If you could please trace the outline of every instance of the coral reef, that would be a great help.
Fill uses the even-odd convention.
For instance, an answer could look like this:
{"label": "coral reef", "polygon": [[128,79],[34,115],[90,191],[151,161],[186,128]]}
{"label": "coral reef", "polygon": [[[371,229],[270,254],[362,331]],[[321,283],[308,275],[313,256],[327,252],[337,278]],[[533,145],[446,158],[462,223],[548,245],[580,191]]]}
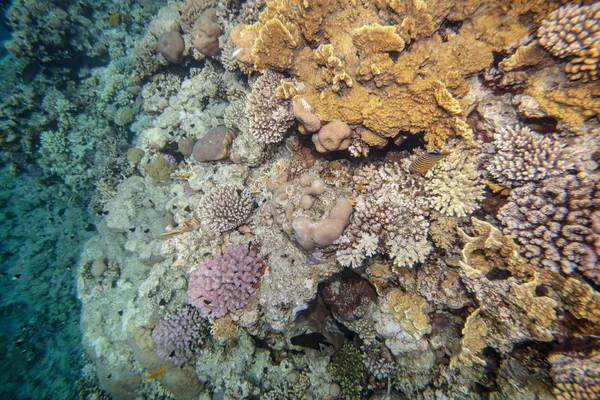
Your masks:
{"label": "coral reef", "polygon": [[156,354],[163,360],[171,362],[177,366],[193,363],[195,357],[197,357],[199,350],[208,334],[207,323],[200,317],[200,311],[194,308],[187,306],[183,306],[174,313],[159,321],[156,326],[152,331],[152,339],[156,347]]}
{"label": "coral reef", "polygon": [[332,358],[329,368],[332,370],[333,375],[340,385],[342,394],[345,399],[361,399],[362,386],[361,381],[365,378],[366,368],[363,364],[360,351],[351,345],[344,345]]}
{"label": "coral reef", "polygon": [[221,254],[217,254],[210,258],[203,259],[189,277],[188,300],[191,305],[198,308],[204,317],[209,316],[216,318],[220,318],[231,312],[244,307],[248,302],[248,298],[254,291],[253,285],[258,281],[263,265],[258,259],[255,253],[244,246],[234,245],[226,247]]}
{"label": "coral reef", "polygon": [[421,181],[414,181],[398,164],[370,165],[358,170],[354,177],[355,182],[362,185],[354,198],[354,211],[349,225],[339,240],[340,245],[336,255],[341,265],[356,267],[361,266],[365,258],[377,254],[389,254],[397,267],[409,266],[424,261],[431,250],[431,246],[427,239],[429,225],[427,208]]}
{"label": "coral reef", "polygon": [[244,187],[230,184],[213,188],[210,192],[205,195],[201,207],[202,218],[205,224],[212,230],[219,232],[227,231],[235,228],[243,224],[249,217],[253,210],[253,200],[249,191]]}
{"label": "coral reef", "polygon": [[571,80],[581,79],[585,81],[598,79],[598,71],[600,67],[600,14],[600,5],[595,3],[590,5],[568,4],[555,10],[543,21],[538,31],[539,43],[554,55],[561,58],[572,57],[564,67]]}
{"label": "coral reef", "polygon": [[523,246],[525,256],[535,265],[542,266],[553,271],[562,271],[570,275],[575,269],[594,280],[599,281],[598,258],[595,243],[597,236],[591,225],[591,216],[599,206],[600,177],[597,172],[591,173],[582,172],[577,175],[569,174],[548,178],[537,183],[529,183],[512,191],[508,203],[499,210],[498,217],[504,226],[504,232],[515,235],[517,243]]}
{"label": "coral reef", "polygon": [[282,80],[284,76],[278,72],[270,70],[259,77],[252,85],[252,91],[248,96],[246,108],[246,114],[249,121],[250,130],[253,136],[258,140],[267,143],[273,143],[280,142],[286,132],[292,125],[294,121],[294,116],[291,108],[291,104],[278,96],[277,92]]}
{"label": "coral reef", "polygon": [[590,353],[582,352],[558,353],[550,355],[549,360],[552,365],[552,377],[554,381],[554,394],[557,399],[568,399],[575,398],[590,399],[596,396],[600,388],[598,384],[600,377],[600,352],[592,349]]}
{"label": "coral reef", "polygon": [[494,144],[497,150],[487,169],[501,184],[511,187],[517,187],[531,181],[535,181],[562,174],[573,168],[575,160],[573,154],[565,148],[565,144],[558,140],[554,140],[547,136],[540,135],[527,127],[507,127],[494,134]]}

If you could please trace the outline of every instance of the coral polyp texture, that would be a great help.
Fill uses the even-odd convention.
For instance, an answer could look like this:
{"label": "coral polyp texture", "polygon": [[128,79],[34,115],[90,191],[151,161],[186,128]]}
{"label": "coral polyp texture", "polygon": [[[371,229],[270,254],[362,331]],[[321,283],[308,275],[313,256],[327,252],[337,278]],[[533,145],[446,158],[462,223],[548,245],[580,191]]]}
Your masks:
{"label": "coral polyp texture", "polygon": [[161,360],[172,362],[175,366],[180,366],[193,363],[198,355],[200,349],[208,335],[208,328],[206,320],[202,318],[198,309],[188,306],[184,306],[179,308],[176,312],[159,321],[153,330],[151,335],[156,348],[156,353]]}
{"label": "coral polyp texture", "polygon": [[511,187],[521,186],[527,182],[540,180],[552,176],[563,174],[574,167],[574,155],[568,150],[563,142],[537,133],[526,127],[502,127],[494,136],[494,144],[497,150],[486,169],[502,184]]}
{"label": "coral polyp texture", "polygon": [[188,303],[198,308],[204,317],[209,316],[215,318],[223,317],[228,313],[242,308],[247,305],[249,297],[255,291],[254,286],[258,281],[263,265],[253,251],[249,250],[247,246],[233,245],[225,248],[222,253],[218,253],[211,257],[203,258],[190,275],[188,290]]}
{"label": "coral polyp texture", "polygon": [[591,399],[596,398],[600,390],[600,351],[595,349],[588,352],[582,352],[574,351],[566,353],[557,353],[550,355],[549,360],[552,366],[552,377],[554,381],[554,387],[553,391],[556,398],[560,400],[573,399]]}
{"label": "coral polyp texture", "polygon": [[543,21],[538,31],[539,42],[555,56],[570,59],[564,69],[572,80],[580,79],[584,81],[597,80],[600,67],[600,3],[596,2],[588,5],[574,4],[568,4],[554,11]]}
{"label": "coral polyp texture", "polygon": [[203,221],[212,230],[219,232],[227,231],[237,227],[245,223],[251,214],[253,209],[253,200],[249,191],[245,187],[231,184],[216,187],[206,194],[201,205],[201,213]]}
{"label": "coral polyp texture", "polygon": [[283,99],[277,95],[277,90],[285,76],[280,73],[275,71],[268,70],[256,80],[252,86],[252,91],[248,96],[246,108],[246,114],[249,120],[250,130],[254,137],[260,141],[267,143],[273,143],[280,142],[283,138],[287,130],[291,127],[294,122],[294,117],[290,102]]}
{"label": "coral polyp texture", "polygon": [[361,266],[366,258],[379,254],[387,254],[394,260],[394,264],[399,267],[405,266],[410,267],[416,263],[424,261],[432,248],[427,239],[429,224],[426,200],[423,196],[422,182],[413,180],[398,164],[390,164],[376,165],[372,164],[357,171],[354,178],[361,187],[353,199],[355,203],[354,210],[349,226],[339,240],[339,247],[336,256],[341,265],[355,267]]}
{"label": "coral polyp texture", "polygon": [[515,235],[517,243],[523,246],[524,254],[532,263],[556,271],[561,270],[568,274],[576,270],[595,281],[600,282],[599,256],[597,243],[598,235],[594,230],[595,226],[593,217],[600,206],[600,174],[581,173],[577,175],[568,174],[546,179],[537,183],[529,183],[512,191],[508,203],[499,210],[498,217],[504,226],[504,232]]}

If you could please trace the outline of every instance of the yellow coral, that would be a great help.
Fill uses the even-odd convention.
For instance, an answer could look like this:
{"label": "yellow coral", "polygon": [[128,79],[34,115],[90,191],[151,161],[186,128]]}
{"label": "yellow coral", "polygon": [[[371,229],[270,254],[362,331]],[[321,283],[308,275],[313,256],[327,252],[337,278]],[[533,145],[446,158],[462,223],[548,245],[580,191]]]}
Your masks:
{"label": "yellow coral", "polygon": [[388,292],[387,298],[394,320],[400,324],[403,330],[417,340],[431,332],[431,327],[428,322],[428,317],[422,310],[427,304],[426,299],[419,295],[415,294],[407,294],[397,289]]}
{"label": "yellow coral", "polygon": [[404,40],[398,35],[394,26],[383,26],[375,23],[373,26],[364,26],[353,31],[351,35],[354,45],[366,53],[369,54],[384,52],[401,52],[405,46]]}

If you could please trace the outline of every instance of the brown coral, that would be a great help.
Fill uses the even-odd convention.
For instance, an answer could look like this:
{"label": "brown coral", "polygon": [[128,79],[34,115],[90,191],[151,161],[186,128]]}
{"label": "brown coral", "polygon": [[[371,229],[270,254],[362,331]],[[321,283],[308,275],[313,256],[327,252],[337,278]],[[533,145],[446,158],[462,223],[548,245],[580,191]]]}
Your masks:
{"label": "brown coral", "polygon": [[317,150],[322,153],[341,150],[345,150],[350,146],[352,131],[348,124],[340,120],[334,120],[321,127],[318,133],[312,136],[312,140]]}
{"label": "brown coral", "polygon": [[588,5],[568,4],[554,11],[543,21],[538,33],[540,44],[547,49],[554,55],[562,58],[567,57],[573,57],[564,68],[572,80],[581,79],[585,81],[598,79],[598,71],[600,67],[600,2]]}
{"label": "brown coral", "polygon": [[558,353],[552,354],[549,358],[552,368],[552,375],[554,382],[554,393],[557,399],[561,400],[576,399],[596,399],[600,390],[600,350],[593,350],[588,353],[575,351],[566,353]]}

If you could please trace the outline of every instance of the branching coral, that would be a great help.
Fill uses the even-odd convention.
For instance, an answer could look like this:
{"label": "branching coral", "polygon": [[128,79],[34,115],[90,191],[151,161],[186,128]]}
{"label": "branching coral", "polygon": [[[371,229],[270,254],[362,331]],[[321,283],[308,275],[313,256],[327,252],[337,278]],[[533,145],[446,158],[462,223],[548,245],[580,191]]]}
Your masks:
{"label": "branching coral", "polygon": [[494,134],[494,143],[496,147],[496,153],[487,168],[490,173],[502,184],[512,187],[520,186],[529,181],[534,181],[561,174],[572,168],[574,164],[573,154],[566,148],[564,143],[539,134],[526,127],[507,127]]}
{"label": "branching coral", "polygon": [[473,163],[469,161],[469,152],[460,148],[456,148],[450,155],[438,163],[435,170],[429,170],[426,174],[426,181],[424,187],[427,192],[427,198],[430,206],[443,214],[450,216],[464,217],[470,214],[479,207],[479,202],[484,198],[484,185],[480,184],[480,178],[479,173]]}
{"label": "branching coral", "polygon": [[253,210],[253,200],[248,189],[242,186],[229,184],[216,187],[206,194],[202,203],[202,218],[209,228],[218,232],[223,232],[237,227],[246,222]]}
{"label": "branching coral", "polygon": [[567,57],[573,57],[564,68],[572,80],[579,79],[585,81],[598,79],[598,72],[600,68],[600,4],[596,2],[590,5],[568,4],[550,13],[547,19],[543,20],[538,32],[540,43],[554,55],[562,58]]}
{"label": "branching coral", "polygon": [[429,226],[427,218],[426,203],[423,197],[421,184],[412,179],[396,164],[378,164],[365,167],[359,170],[354,177],[357,184],[363,183],[360,191],[355,197],[355,210],[350,223],[341,238],[337,258],[341,265],[356,267],[361,266],[365,258],[378,253],[391,255],[396,266],[411,266],[415,263],[424,261],[431,250],[431,246],[426,239]]}
{"label": "branching coral", "polygon": [[212,258],[208,257],[202,260],[191,274],[189,279],[188,300],[191,305],[198,308],[203,316],[210,316],[216,318],[221,318],[229,312],[237,310],[245,306],[248,302],[249,296],[255,291],[253,286],[258,281],[263,264],[259,260],[254,252],[250,250],[245,246],[229,246],[220,254],[215,254]]}
{"label": "branching coral", "polygon": [[248,97],[246,109],[246,113],[249,120],[250,130],[255,138],[266,143],[273,143],[281,141],[285,133],[292,125],[294,121],[294,116],[292,112],[291,103],[277,96],[277,89],[284,76],[277,72],[269,70],[259,77],[252,86],[252,91]]}
{"label": "branching coral", "polygon": [[588,277],[600,283],[600,272],[597,261],[599,257],[595,243],[598,237],[591,225],[593,212],[600,207],[600,174],[581,173],[577,175],[568,174],[543,180],[538,183],[530,183],[512,191],[508,203],[499,210],[498,217],[505,227],[503,232],[516,235],[516,241],[523,246],[525,256],[534,264],[556,270],[560,268],[566,273],[571,273],[575,268]]}
{"label": "branching coral", "polygon": [[199,311],[195,308],[184,306],[168,317],[158,322],[151,335],[156,347],[156,354],[163,360],[171,362],[177,366],[193,363],[194,359],[197,355],[205,339],[208,335],[208,327],[206,322],[201,316]]}

